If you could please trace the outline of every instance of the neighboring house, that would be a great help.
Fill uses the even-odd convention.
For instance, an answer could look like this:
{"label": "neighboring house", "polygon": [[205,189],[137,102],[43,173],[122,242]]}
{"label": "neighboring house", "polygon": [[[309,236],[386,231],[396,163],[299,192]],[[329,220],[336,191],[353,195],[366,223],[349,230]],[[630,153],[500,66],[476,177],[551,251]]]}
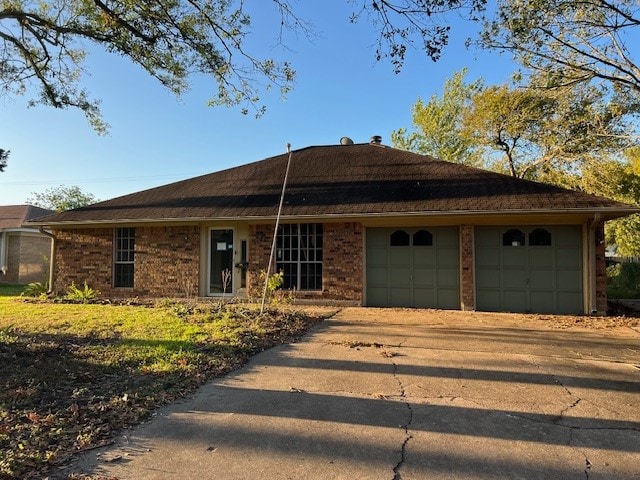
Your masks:
{"label": "neighboring house", "polygon": [[0,206],[0,284],[27,284],[33,282],[47,282],[49,278],[52,247],[52,239],[50,235],[42,232],[37,228],[25,226],[25,223],[47,215],[51,215],[55,211],[28,205],[15,205],[11,206]]}
{"label": "neighboring house", "polygon": [[[305,148],[291,152],[291,165],[276,247],[275,270],[284,272],[285,288],[296,288],[295,298],[316,301],[334,301],[371,306],[400,306],[472,310],[579,313],[605,312],[606,308],[605,252],[603,226],[606,220],[637,212],[637,208],[607,199],[485,171],[383,146],[375,136],[371,144],[346,144]],[[288,153],[253,163],[132,194],[48,217],[36,223],[52,229],[56,238],[55,291],[65,291],[70,284],[86,281],[107,296],[218,296],[224,293],[243,294],[245,287],[257,287],[259,272],[267,269]],[[231,279],[225,289],[222,272],[231,271]]]}

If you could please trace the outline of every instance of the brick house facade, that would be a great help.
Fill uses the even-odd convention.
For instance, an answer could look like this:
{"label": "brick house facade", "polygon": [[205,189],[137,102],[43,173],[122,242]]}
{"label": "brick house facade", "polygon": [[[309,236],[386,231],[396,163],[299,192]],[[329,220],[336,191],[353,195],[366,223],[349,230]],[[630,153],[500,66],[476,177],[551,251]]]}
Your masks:
{"label": "brick house facade", "polygon": [[25,226],[28,221],[53,213],[53,211],[29,205],[12,205],[10,206],[0,206],[0,284],[24,285],[35,282],[48,282],[50,274],[52,239],[48,233],[37,228]]}
{"label": "brick house facade", "polygon": [[19,285],[23,285],[35,282],[48,282],[51,251],[51,245],[52,241],[49,237],[35,233],[12,233],[6,234],[7,262],[7,266],[6,273],[0,272],[0,283]]}
{"label": "brick house facade", "polygon": [[[378,145],[361,144],[303,148],[294,152],[272,271],[283,269],[287,288],[295,289],[294,297],[299,301],[340,302],[361,305],[382,305],[571,313],[603,313],[606,309],[606,278],[602,229],[606,220],[637,212],[637,208],[606,199],[455,164]],[[86,281],[105,296],[135,297],[252,296],[261,291],[260,273],[267,269],[272,246],[277,207],[288,156],[283,155],[47,217],[38,224],[52,229],[55,236],[55,290],[61,294],[73,283],[79,285]]]}
{"label": "brick house facade", "polygon": [[134,288],[116,288],[113,281],[114,249],[114,238],[115,232],[113,228],[90,228],[75,230],[53,230],[56,239],[55,258],[56,274],[53,291],[64,293],[71,284],[81,285],[86,281],[91,287],[100,291],[102,295],[114,297],[190,297],[197,296],[199,289],[199,268],[200,228],[196,226],[182,226],[178,227],[144,227],[136,229],[135,257],[134,270]]}

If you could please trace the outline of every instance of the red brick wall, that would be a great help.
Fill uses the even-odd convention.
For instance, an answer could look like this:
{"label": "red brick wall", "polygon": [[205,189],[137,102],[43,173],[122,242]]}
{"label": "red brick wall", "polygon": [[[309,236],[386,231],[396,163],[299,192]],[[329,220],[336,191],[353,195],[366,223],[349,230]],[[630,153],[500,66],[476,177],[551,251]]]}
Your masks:
{"label": "red brick wall", "polygon": [[607,286],[605,252],[606,246],[604,240],[604,225],[602,224],[595,227],[595,236],[596,240],[595,255],[596,293],[596,308],[598,313],[603,314],[607,312]]}
{"label": "red brick wall", "polygon": [[64,294],[72,283],[80,286],[86,281],[90,287],[99,290],[103,295],[108,295],[112,289],[113,237],[113,229],[78,229],[76,230],[54,230],[52,234],[56,237],[55,248],[54,279],[53,291],[59,294]]}
{"label": "red brick wall", "polygon": [[[323,285],[322,292],[295,292],[295,298],[302,298],[357,301],[361,303],[363,298],[363,226],[359,223],[350,222],[346,223],[323,223]],[[273,237],[273,225],[249,225],[249,255],[250,263],[247,275],[247,282],[249,291],[261,291],[258,284],[259,272],[267,269]]]}
{"label": "red brick wall", "polygon": [[274,225],[250,225],[249,229],[248,256],[249,266],[247,270],[247,288],[251,296],[261,296],[263,287],[260,283],[259,276],[261,270],[266,272],[269,261],[270,253],[273,240]]}
{"label": "red brick wall", "polygon": [[461,282],[461,310],[475,310],[475,293],[474,264],[473,260],[474,256],[474,227],[470,225],[461,225],[460,228]]}
{"label": "red brick wall", "polygon": [[56,237],[55,291],[60,294],[65,293],[72,282],[81,286],[86,280],[90,287],[100,291],[103,296],[141,296],[145,297],[184,296],[197,295],[199,285],[200,229],[196,226],[183,226],[179,227],[136,227],[134,275],[134,288],[113,288],[113,250],[114,230],[110,228],[98,229],[58,230],[53,232]]}
{"label": "red brick wall", "polygon": [[200,229],[196,226],[185,226],[181,227],[154,227],[136,228],[135,263],[134,289],[137,295],[157,297],[189,297],[198,295],[199,281]]}
{"label": "red brick wall", "polygon": [[323,242],[323,298],[356,301],[362,304],[363,298],[363,247],[363,228],[360,223],[351,222],[347,223],[328,223],[323,225],[324,238]]}

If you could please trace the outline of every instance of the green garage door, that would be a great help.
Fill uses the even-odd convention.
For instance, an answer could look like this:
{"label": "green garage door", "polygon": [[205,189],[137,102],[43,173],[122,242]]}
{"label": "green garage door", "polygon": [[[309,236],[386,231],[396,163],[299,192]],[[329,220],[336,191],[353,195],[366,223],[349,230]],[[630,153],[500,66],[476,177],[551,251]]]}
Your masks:
{"label": "green garage door", "polygon": [[456,309],[460,309],[459,282],[459,266],[458,229],[454,227],[418,227],[420,228],[368,228],[366,236],[366,258],[367,306],[393,306]]}
{"label": "green garage door", "polygon": [[478,310],[548,313],[584,313],[582,279],[582,247],[580,226],[545,226],[543,227],[475,227],[476,296],[476,306]]}

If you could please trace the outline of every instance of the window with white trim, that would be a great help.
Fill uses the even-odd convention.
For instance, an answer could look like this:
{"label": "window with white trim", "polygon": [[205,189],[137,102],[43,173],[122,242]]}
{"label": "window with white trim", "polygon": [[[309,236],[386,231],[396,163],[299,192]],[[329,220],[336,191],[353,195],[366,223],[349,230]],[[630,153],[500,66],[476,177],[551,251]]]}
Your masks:
{"label": "window with white trim", "polygon": [[135,228],[117,228],[115,232],[114,245],[114,287],[131,288],[134,286],[134,264],[135,242]]}
{"label": "window with white trim", "polygon": [[276,270],[284,272],[283,288],[301,290],[322,290],[323,254],[323,231],[322,224],[283,224],[278,227],[276,246]]}

